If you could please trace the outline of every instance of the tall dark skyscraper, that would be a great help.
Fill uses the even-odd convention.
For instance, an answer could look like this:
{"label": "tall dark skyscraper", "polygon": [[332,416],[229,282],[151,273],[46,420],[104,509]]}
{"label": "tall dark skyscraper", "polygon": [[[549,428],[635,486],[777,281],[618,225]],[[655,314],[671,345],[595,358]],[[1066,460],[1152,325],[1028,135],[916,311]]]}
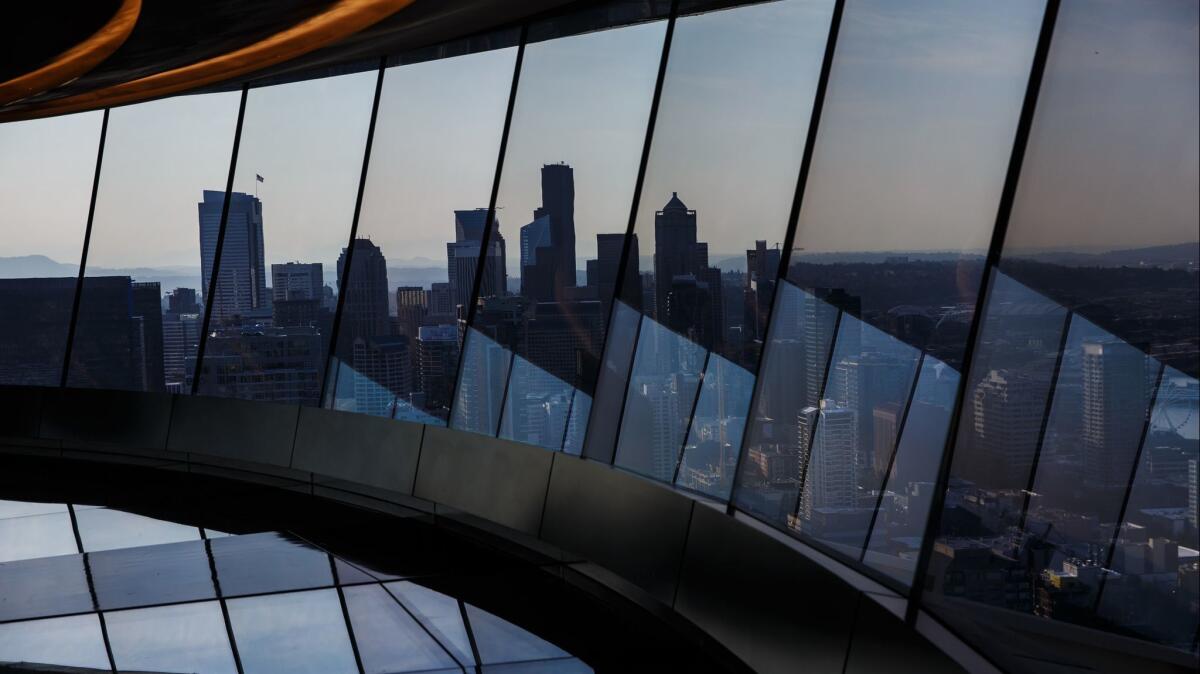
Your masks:
{"label": "tall dark skyscraper", "polygon": [[656,320],[709,349],[720,350],[724,335],[724,311],[721,288],[722,282],[720,269],[709,266],[708,243],[697,241],[697,213],[690,209],[673,193],[671,199],[655,216],[655,291],[654,314]]}
{"label": "tall dark skyscraper", "polygon": [[[230,201],[217,283],[213,298],[213,317],[220,322],[268,307],[264,250],[262,203],[256,196],[234,192],[230,196]],[[203,201],[198,204],[202,271],[204,288],[212,288],[211,279],[220,227],[221,212],[225,196],[223,191],[204,190]]]}
{"label": "tall dark skyscraper", "polygon": [[156,282],[136,282],[131,284],[132,312],[134,320],[134,341],[140,348],[140,366],[141,390],[152,392],[161,392],[165,388],[163,322],[160,284]]}
{"label": "tall dark skyscraper", "polygon": [[168,312],[177,315],[199,313],[200,309],[198,295],[195,289],[187,288],[175,288],[168,296]]}
{"label": "tall dark skyscraper", "polygon": [[347,250],[343,249],[337,264],[339,279],[346,279],[346,287],[339,290],[345,294],[339,339],[344,339],[348,345],[355,339],[389,335],[391,322],[389,315],[389,296],[386,260],[380,248],[368,239],[359,238],[354,241],[353,260],[348,278],[344,272]]}
{"label": "tall dark skyscraper", "polygon": [[541,172],[542,206],[536,214],[549,216],[554,263],[554,277],[553,284],[555,297],[562,297],[561,288],[576,286],[576,248],[574,214],[574,180],[572,167],[564,163],[543,165]]}
{"label": "tall dark skyscraper", "polygon": [[322,294],[323,284],[323,263],[312,263],[290,262],[288,263],[271,265],[272,295],[274,301],[303,300],[319,300]]}
{"label": "tall dark skyscraper", "polygon": [[[465,306],[470,303],[482,245],[482,239],[487,220],[487,209],[480,209],[455,211],[456,241],[447,243],[447,270],[453,298],[455,304]],[[480,297],[497,296],[506,294],[507,275],[505,258],[506,246],[504,238],[499,231],[499,219],[495,218],[492,231],[488,241],[486,257],[480,291]]]}

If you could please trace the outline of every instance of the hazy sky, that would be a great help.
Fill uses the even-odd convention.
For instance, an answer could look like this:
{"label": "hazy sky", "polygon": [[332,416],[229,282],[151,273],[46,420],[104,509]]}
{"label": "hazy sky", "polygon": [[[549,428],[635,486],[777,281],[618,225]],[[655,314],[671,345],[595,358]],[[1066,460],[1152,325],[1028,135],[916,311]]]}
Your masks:
{"label": "hazy sky", "polygon": [[808,251],[973,250],[986,248],[994,222],[1043,12],[1043,0],[923,0],[900,3],[889,0],[856,0],[846,3],[795,243]]}
{"label": "hazy sky", "polygon": [[676,27],[636,226],[643,258],[654,253],[654,215],[676,191],[687,206],[698,211],[698,239],[708,242],[712,260],[723,254],[743,255],[756,239],[766,239],[770,245],[783,240],[793,197],[833,4],[830,0],[792,0],[681,18]]}
{"label": "hazy sky", "polygon": [[1010,250],[1043,247],[1136,247],[1197,241],[1200,216],[1196,190],[1200,179],[1200,44],[1200,6],[1193,0],[1159,0],[1133,3],[1099,0],[1087,3],[1064,3],[1059,15],[1006,243]]}
{"label": "hazy sky", "polygon": [[0,124],[0,257],[45,254],[58,262],[79,265],[97,153],[102,111],[40,120]]}
{"label": "hazy sky", "polygon": [[659,21],[618,30],[597,32],[527,45],[497,202],[510,260],[508,268],[510,275],[519,275],[519,228],[531,221],[534,208],[541,205],[540,174],[541,165],[563,161],[574,168],[577,267],[584,268],[586,259],[596,257],[596,234],[626,231],[667,22]]}
{"label": "hazy sky", "polygon": [[[975,249],[987,244],[1042,12],[1042,0],[918,0],[852,0],[847,3],[797,240],[807,250]],[[1013,246],[1064,246],[1083,239],[1101,248],[1196,240],[1198,160],[1197,3],[1187,0],[1128,3],[1101,1],[1063,4],[1008,242]],[[679,19],[637,222],[643,255],[653,250],[652,214],[675,192],[699,213],[700,235],[714,254],[739,254],[756,239],[782,240],[833,0],[789,0]],[[499,199],[501,226],[516,260],[519,230],[539,202],[538,169],[545,162],[565,161],[575,167],[579,266],[594,253],[594,232],[621,231],[627,216],[665,24],[660,22],[528,45]],[[487,206],[516,49],[507,49],[388,70],[359,233],[375,238],[393,264],[426,257],[440,267],[453,229],[453,209]],[[199,266],[197,209],[202,190],[225,187],[239,93],[178,97],[115,109],[111,113],[89,262],[98,267]],[[362,74],[255,90],[250,95],[235,189],[254,191],[253,173],[261,173],[268,261],[296,259],[334,264],[350,224],[375,74]],[[67,264],[79,260],[101,114],[0,125],[0,256],[44,254]]]}

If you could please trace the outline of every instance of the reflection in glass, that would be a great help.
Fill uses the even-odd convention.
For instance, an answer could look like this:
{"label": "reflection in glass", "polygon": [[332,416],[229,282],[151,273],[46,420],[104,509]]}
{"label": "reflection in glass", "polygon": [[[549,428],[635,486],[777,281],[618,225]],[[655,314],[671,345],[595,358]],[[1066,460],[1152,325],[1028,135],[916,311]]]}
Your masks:
{"label": "reflection in glass", "polygon": [[879,495],[878,507],[862,560],[865,564],[907,585],[911,585],[932,502],[959,381],[959,372],[927,354],[922,361],[910,404],[902,420],[902,429],[883,489]]}
{"label": "reflection in glass", "polygon": [[0,232],[5,232],[0,243],[0,326],[0,385],[58,386],[60,382],[86,224],[103,113],[98,111],[32,121],[0,123]]}
{"label": "reflection in glass", "polygon": [[[616,458],[619,464],[660,480],[674,481],[678,467],[680,484],[719,498],[726,497],[731,485],[781,258],[779,243],[785,236],[833,4],[822,0],[790,0],[678,18],[634,229],[649,258],[634,257],[643,283],[622,286],[622,300],[640,309],[656,328],[643,325],[629,382],[608,375],[597,396],[606,396],[605,387],[628,387]],[[697,386],[707,368],[712,376],[697,400]],[[687,466],[679,466],[680,451],[688,437]],[[631,453],[634,436],[645,449]]]}
{"label": "reflection in glass", "polygon": [[481,664],[487,665],[504,663],[564,658],[570,658],[569,654],[550,643],[519,627],[496,616],[471,605],[466,605],[466,612],[480,657]]}
{"label": "reflection in glass", "polygon": [[76,516],[84,551],[89,552],[177,542],[200,539],[199,528],[151,518],[131,513],[105,508],[77,510]]}
{"label": "reflection in glass", "polygon": [[819,289],[814,293],[804,291],[785,281],[780,285],[759,381],[759,394],[746,441],[746,454],[740,465],[735,500],[738,507],[782,528],[786,527],[788,516],[796,513],[801,475],[801,448],[809,439],[801,431],[800,411],[818,406],[822,397],[828,361],[842,310],[852,306],[854,298],[839,290]]}
{"label": "reflection in glass", "polygon": [[344,588],[345,599],[364,671],[369,674],[387,674],[395,672],[410,672],[445,669],[459,669],[458,663],[434,640],[422,628],[382,586],[376,584]]}
{"label": "reflection in glass", "polygon": [[0,602],[0,621],[4,621],[89,611],[94,609],[93,598],[83,563],[83,556],[77,554],[22,560],[0,564],[0,588],[3,588],[4,601]]}
{"label": "reflection in glass", "polygon": [[495,436],[499,424],[512,357],[510,351],[478,331],[469,329],[463,351],[461,369],[450,425],[453,429]]}
{"label": "reflection in glass", "polygon": [[[215,265],[218,269],[212,304],[212,316],[198,391],[208,395],[309,405],[318,404],[336,303],[335,254],[346,246],[353,216],[377,73],[366,72],[253,89],[248,92],[239,152],[219,265],[214,261],[224,191],[206,191],[200,209],[204,287],[210,286]],[[194,359],[185,361],[188,387],[196,375]]]}
{"label": "reflection in glass", "polygon": [[419,620],[436,640],[448,649],[457,661],[471,667],[476,664],[458,600],[412,582],[399,581],[384,584],[387,591],[407,608],[409,612]]}
{"label": "reflection in glass", "polygon": [[0,519],[0,562],[6,562],[59,555],[75,554],[79,552],[75,539],[69,514],[65,512],[20,516]]}
{"label": "reflection in glass", "polygon": [[800,409],[797,418],[801,488],[798,510],[788,524],[802,535],[814,538],[855,559],[859,556],[891,460],[920,359],[920,351],[847,314],[842,314],[820,403]]}
{"label": "reflection in glass", "polygon": [[203,672],[207,674],[233,674],[237,671],[230,646],[221,610],[217,601],[110,612],[105,614],[106,628],[117,668],[122,671]]}
{"label": "reflection in glass", "polygon": [[242,666],[246,674],[356,674],[358,670],[336,589],[315,590],[229,600],[228,605],[229,615]]}
{"label": "reflection in glass", "polygon": [[87,555],[90,578],[94,585],[94,594],[99,607],[104,610],[214,598],[216,594],[208,555],[203,542],[198,540],[152,546],[127,548],[91,553]]}
{"label": "reflection in glass", "polygon": [[[472,328],[516,355],[511,372],[489,371],[486,376],[509,375],[501,437],[561,450],[568,416],[573,414],[576,426],[586,422],[587,405],[570,411],[574,389],[589,397],[593,393],[623,249],[628,217],[666,26],[664,20],[534,42],[525,49],[496,205],[515,226],[504,236],[498,228],[492,232],[492,242],[500,241],[501,266],[513,270],[514,289],[500,283],[482,287]],[[534,26],[529,30],[537,36],[546,26]],[[491,383],[503,392],[504,380]],[[632,269],[627,282],[638,280]]]}
{"label": "reflection in glass", "polygon": [[301,589],[333,585],[333,579],[328,555],[304,542],[285,534],[268,532],[220,538],[211,541],[212,555],[220,581],[222,593],[226,596],[264,592]]}
{"label": "reflection in glass", "polygon": [[621,422],[614,464],[665,483],[673,480],[704,370],[708,359],[706,350],[698,344],[664,327],[649,317],[643,317],[625,402],[625,412]]}
{"label": "reflection in glass", "polygon": [[27,665],[41,666],[90,668],[99,671],[109,671],[110,665],[101,632],[99,618],[94,614],[4,624],[0,625],[0,663],[13,663],[22,669]]}
{"label": "reflection in glass", "polygon": [[203,242],[200,233],[212,211],[206,190],[218,191],[217,201],[223,200],[239,106],[238,92],[174,97],[115,109],[110,113],[102,173],[99,181],[88,259],[68,376],[69,386],[160,392],[184,392],[183,363],[196,352],[202,323],[203,292],[201,262],[203,247],[215,245],[215,239]]}
{"label": "reflection in glass", "polygon": [[339,284],[349,256],[350,267],[343,308],[334,360],[330,368],[326,407],[444,426],[451,406],[460,355],[459,319],[470,304],[482,227],[491,190],[517,50],[510,48],[395,67],[386,69],[353,254],[343,251],[336,267]]}
{"label": "reflection in glass", "polygon": [[641,316],[638,311],[617,298],[611,317],[611,325],[601,365],[600,379],[606,383],[597,388],[595,399],[588,402],[596,411],[594,422],[587,424],[583,453],[586,457],[605,463],[612,463],[620,424],[605,420],[619,419],[623,409],[624,398],[640,325]]}

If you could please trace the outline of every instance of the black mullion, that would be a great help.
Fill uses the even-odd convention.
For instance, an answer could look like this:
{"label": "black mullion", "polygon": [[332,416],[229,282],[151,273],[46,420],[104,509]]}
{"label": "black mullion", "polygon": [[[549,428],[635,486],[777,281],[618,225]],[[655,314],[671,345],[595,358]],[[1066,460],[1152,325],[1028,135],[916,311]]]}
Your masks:
{"label": "black mullion", "polygon": [[1065,316],[1056,354],[1055,362],[1051,372],[1050,382],[1046,396],[1037,437],[1022,500],[1022,507],[1020,516],[1017,523],[1017,530],[1024,532],[1029,509],[1040,463],[1040,459],[1054,404],[1058,383],[1072,325],[1073,312],[1068,310]]}
{"label": "black mullion", "polygon": [[110,110],[106,107],[103,112],[95,167],[88,212],[75,290],[64,350],[59,386],[66,387],[80,308],[97,198],[107,132]]}
{"label": "black mullion", "polygon": [[[784,239],[779,266],[777,272],[772,305],[777,305],[782,284],[786,283],[798,226],[798,218],[811,168],[819,124],[826,94],[844,6],[844,0],[837,0],[834,5],[826,45],[814,95],[812,110],[796,182],[795,191]],[[735,510],[735,498],[738,487],[737,477],[743,464],[762,385],[761,380],[756,380],[747,412],[747,420],[731,480],[731,489],[726,512],[731,515]],[[778,306],[774,306],[764,323],[763,340],[755,366],[756,378],[761,370]]]}
{"label": "black mullion", "polygon": [[682,463],[684,453],[686,450],[687,440],[690,435],[690,431],[692,426],[699,399],[703,393],[703,389],[708,373],[708,366],[710,362],[712,352],[706,350],[706,352],[699,379],[696,392],[691,403],[689,414],[687,418],[687,423],[676,459],[676,466],[670,484],[674,485],[678,478]]}
{"label": "black mullion", "polygon": [[[821,417],[820,409],[821,401],[824,400],[833,359],[836,352],[842,321],[846,313],[838,310],[821,379],[819,396],[816,402],[818,411],[809,430],[807,441],[808,447],[803,463],[799,468],[799,481],[796,506],[792,514],[798,516],[804,493],[808,470],[814,451],[814,445],[819,429],[819,424]],[[815,298],[813,301],[824,301]]]}
{"label": "black mullion", "polygon": [[432,640],[438,645],[447,656],[461,668],[465,667],[447,646],[432,633],[422,620],[421,620],[388,588],[386,583],[380,581],[380,587],[427,635]]}
{"label": "black mullion", "polygon": [[466,308],[465,325],[460,343],[460,354],[453,393],[451,397],[447,423],[449,425],[453,420],[466,358],[466,342],[470,328],[473,324],[484,272],[486,268],[491,231],[495,226],[495,206],[498,195],[508,139],[510,132],[528,33],[528,23],[521,25],[518,47],[498,152],[496,168],[494,172],[488,208],[485,218],[485,226],[481,236],[479,256],[469,302]]}
{"label": "black mullion", "polygon": [[[1115,525],[1104,559],[1104,569],[1111,568],[1117,542],[1124,524],[1128,506],[1133,490],[1148,433],[1151,426],[1159,393],[1161,389],[1166,366],[1160,363],[1155,380],[1154,389],[1149,402],[1141,431],[1137,448],[1134,455],[1129,478],[1122,500],[1118,516],[1115,521]],[[1096,615],[1099,611],[1102,597],[1109,574],[1102,574],[1092,613]]]}
{"label": "black mullion", "polygon": [[617,427],[614,436],[614,444],[612,450],[612,456],[608,463],[615,466],[625,417],[625,409],[628,402],[629,390],[636,362],[641,336],[645,322],[650,319],[639,312],[638,317],[638,324],[629,359],[629,363],[624,381],[620,408],[618,412]]}
{"label": "black mullion", "polygon": [[[565,443],[567,438],[574,407],[575,399],[580,392],[578,388],[574,388],[568,405],[564,422],[564,428],[558,446],[558,451],[565,451]],[[582,454],[582,444],[581,446],[581,456]]]}
{"label": "black mullion", "polygon": [[879,493],[867,528],[859,561],[865,563],[865,558],[871,537],[890,477],[897,457],[900,444],[914,399],[916,390],[919,382],[926,354],[922,352],[918,358],[913,379],[902,414],[887,467],[883,474],[883,481],[879,486]]}
{"label": "black mullion", "polygon": [[363,663],[350,617],[343,589],[339,582],[335,558],[327,552],[331,573],[337,594],[347,633],[350,642],[357,668],[360,674],[365,674]]}
{"label": "black mullion", "polygon": [[[603,367],[611,339],[611,331],[614,321],[618,303],[623,295],[624,280],[627,273],[633,238],[636,234],[635,229],[637,213],[640,203],[641,193],[649,159],[662,91],[664,85],[670,50],[677,16],[679,0],[672,0],[667,23],[656,81],[648,117],[642,153],[631,199],[631,206],[614,285],[605,337],[605,343],[601,355],[600,366],[594,386],[593,395],[599,388],[599,378],[603,371]],[[583,445],[586,445],[593,419],[591,414],[583,431]],[[586,447],[581,445],[581,457],[586,456]],[[636,355],[636,335],[633,354]],[[624,403],[620,411],[623,415]],[[640,333],[640,320],[637,332]]]}
{"label": "black mullion", "polygon": [[1031,130],[1033,118],[1060,3],[1059,0],[1048,0],[1031,65],[1030,74],[1014,138],[1013,148],[997,210],[997,215],[977,295],[976,309],[972,317],[962,356],[962,372],[955,396],[950,422],[915,570],[905,620],[909,625],[915,625],[925,585],[924,579],[932,557],[933,545],[941,519],[952,460],[952,455],[967,385],[971,378],[972,360],[984,318],[992,274],[998,267],[1015,198],[1018,181]]}
{"label": "black mullion", "polygon": [[460,598],[457,601],[464,627],[467,634],[472,654],[475,659],[475,669],[477,673],[481,673],[483,664],[480,655],[476,639],[466,609],[465,603]]}
{"label": "black mullion", "polygon": [[88,586],[93,608],[93,612],[97,617],[100,626],[102,639],[112,673],[117,671],[115,660],[108,633],[105,619],[100,607],[92,573],[88,553],[84,551],[78,524],[77,516],[73,504],[66,504],[78,551],[81,556],[85,574],[85,579]]}
{"label": "black mullion", "polygon": [[205,308],[193,372],[193,381],[190,393],[194,396],[199,391],[202,374],[202,366],[209,331],[211,327],[211,318],[215,295],[219,284],[219,273],[236,168],[248,94],[248,84],[244,84],[242,87],[224,199],[219,223],[218,234],[210,277],[209,287],[205,289]]}
{"label": "black mullion", "polygon": [[508,394],[511,383],[512,376],[512,372],[515,362],[516,354],[506,348],[505,351],[508,351],[509,361],[504,385],[501,397],[501,405],[498,417],[490,435],[494,437],[498,437],[508,403]]}
{"label": "black mullion", "polygon": [[205,551],[207,557],[215,593],[222,615],[230,648],[238,674],[244,674],[244,671],[225,597],[221,589],[218,574],[215,563],[215,558],[212,551],[212,540],[205,535],[203,538]]}
{"label": "black mullion", "polygon": [[[383,82],[386,69],[386,57],[381,57],[373,99],[355,203],[341,277],[339,278],[338,297],[329,338],[329,348],[322,373],[322,381],[317,405],[323,408],[330,379],[330,368],[335,358],[341,321],[343,317],[348,281],[352,268],[352,262],[369,164],[375,132]],[[336,381],[333,392],[336,396]]]}

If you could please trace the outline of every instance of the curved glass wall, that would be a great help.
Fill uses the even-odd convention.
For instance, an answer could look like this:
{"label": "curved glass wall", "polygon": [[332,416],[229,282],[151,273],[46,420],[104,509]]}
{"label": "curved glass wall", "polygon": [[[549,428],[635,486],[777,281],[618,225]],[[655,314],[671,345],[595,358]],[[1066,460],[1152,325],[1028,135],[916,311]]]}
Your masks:
{"label": "curved glass wall", "polygon": [[[1197,651],[1200,321],[1198,14],[1195,3],[1025,0],[1005,3],[785,0],[752,4],[618,2],[386,60],[387,67],[322,79],[179,97],[62,118],[0,125],[0,383],[220,396],[305,405],[477,432],[613,465],[754,518],[898,591],[970,640],[987,641],[985,618],[1036,633],[1047,619],[1122,635],[1174,654]],[[42,553],[75,574],[86,550],[93,577],[120,573],[118,551],[129,544],[177,546],[185,569],[239,554],[196,530],[153,526],[111,511],[77,509],[78,543],[66,509],[0,517],[6,565]],[[260,540],[289,563],[278,591],[303,593],[292,607],[237,599],[234,623],[282,610],[308,631],[332,592],[328,565]],[[58,607],[29,608],[43,634],[69,629],[81,639],[64,665],[92,666],[97,615],[87,586],[64,588]],[[359,657],[379,646],[380,669],[439,666],[506,644],[503,634],[462,647],[461,628],[436,617],[424,624],[444,649],[413,648],[410,661],[361,636]],[[120,593],[99,595],[114,653],[170,650],[170,635],[140,636],[149,620]],[[394,612],[382,592],[440,609],[417,589],[387,584],[345,594],[345,603],[397,624],[422,618]],[[180,574],[171,592],[190,605],[216,601],[212,587]],[[245,652],[243,668],[274,667],[270,634]],[[42,643],[0,617],[0,645]],[[207,635],[211,608],[171,617]],[[332,641],[320,668],[357,667]],[[203,647],[194,666],[219,670],[229,664]],[[159,667],[151,655],[128,666]],[[236,572],[221,588],[236,595]]]}

